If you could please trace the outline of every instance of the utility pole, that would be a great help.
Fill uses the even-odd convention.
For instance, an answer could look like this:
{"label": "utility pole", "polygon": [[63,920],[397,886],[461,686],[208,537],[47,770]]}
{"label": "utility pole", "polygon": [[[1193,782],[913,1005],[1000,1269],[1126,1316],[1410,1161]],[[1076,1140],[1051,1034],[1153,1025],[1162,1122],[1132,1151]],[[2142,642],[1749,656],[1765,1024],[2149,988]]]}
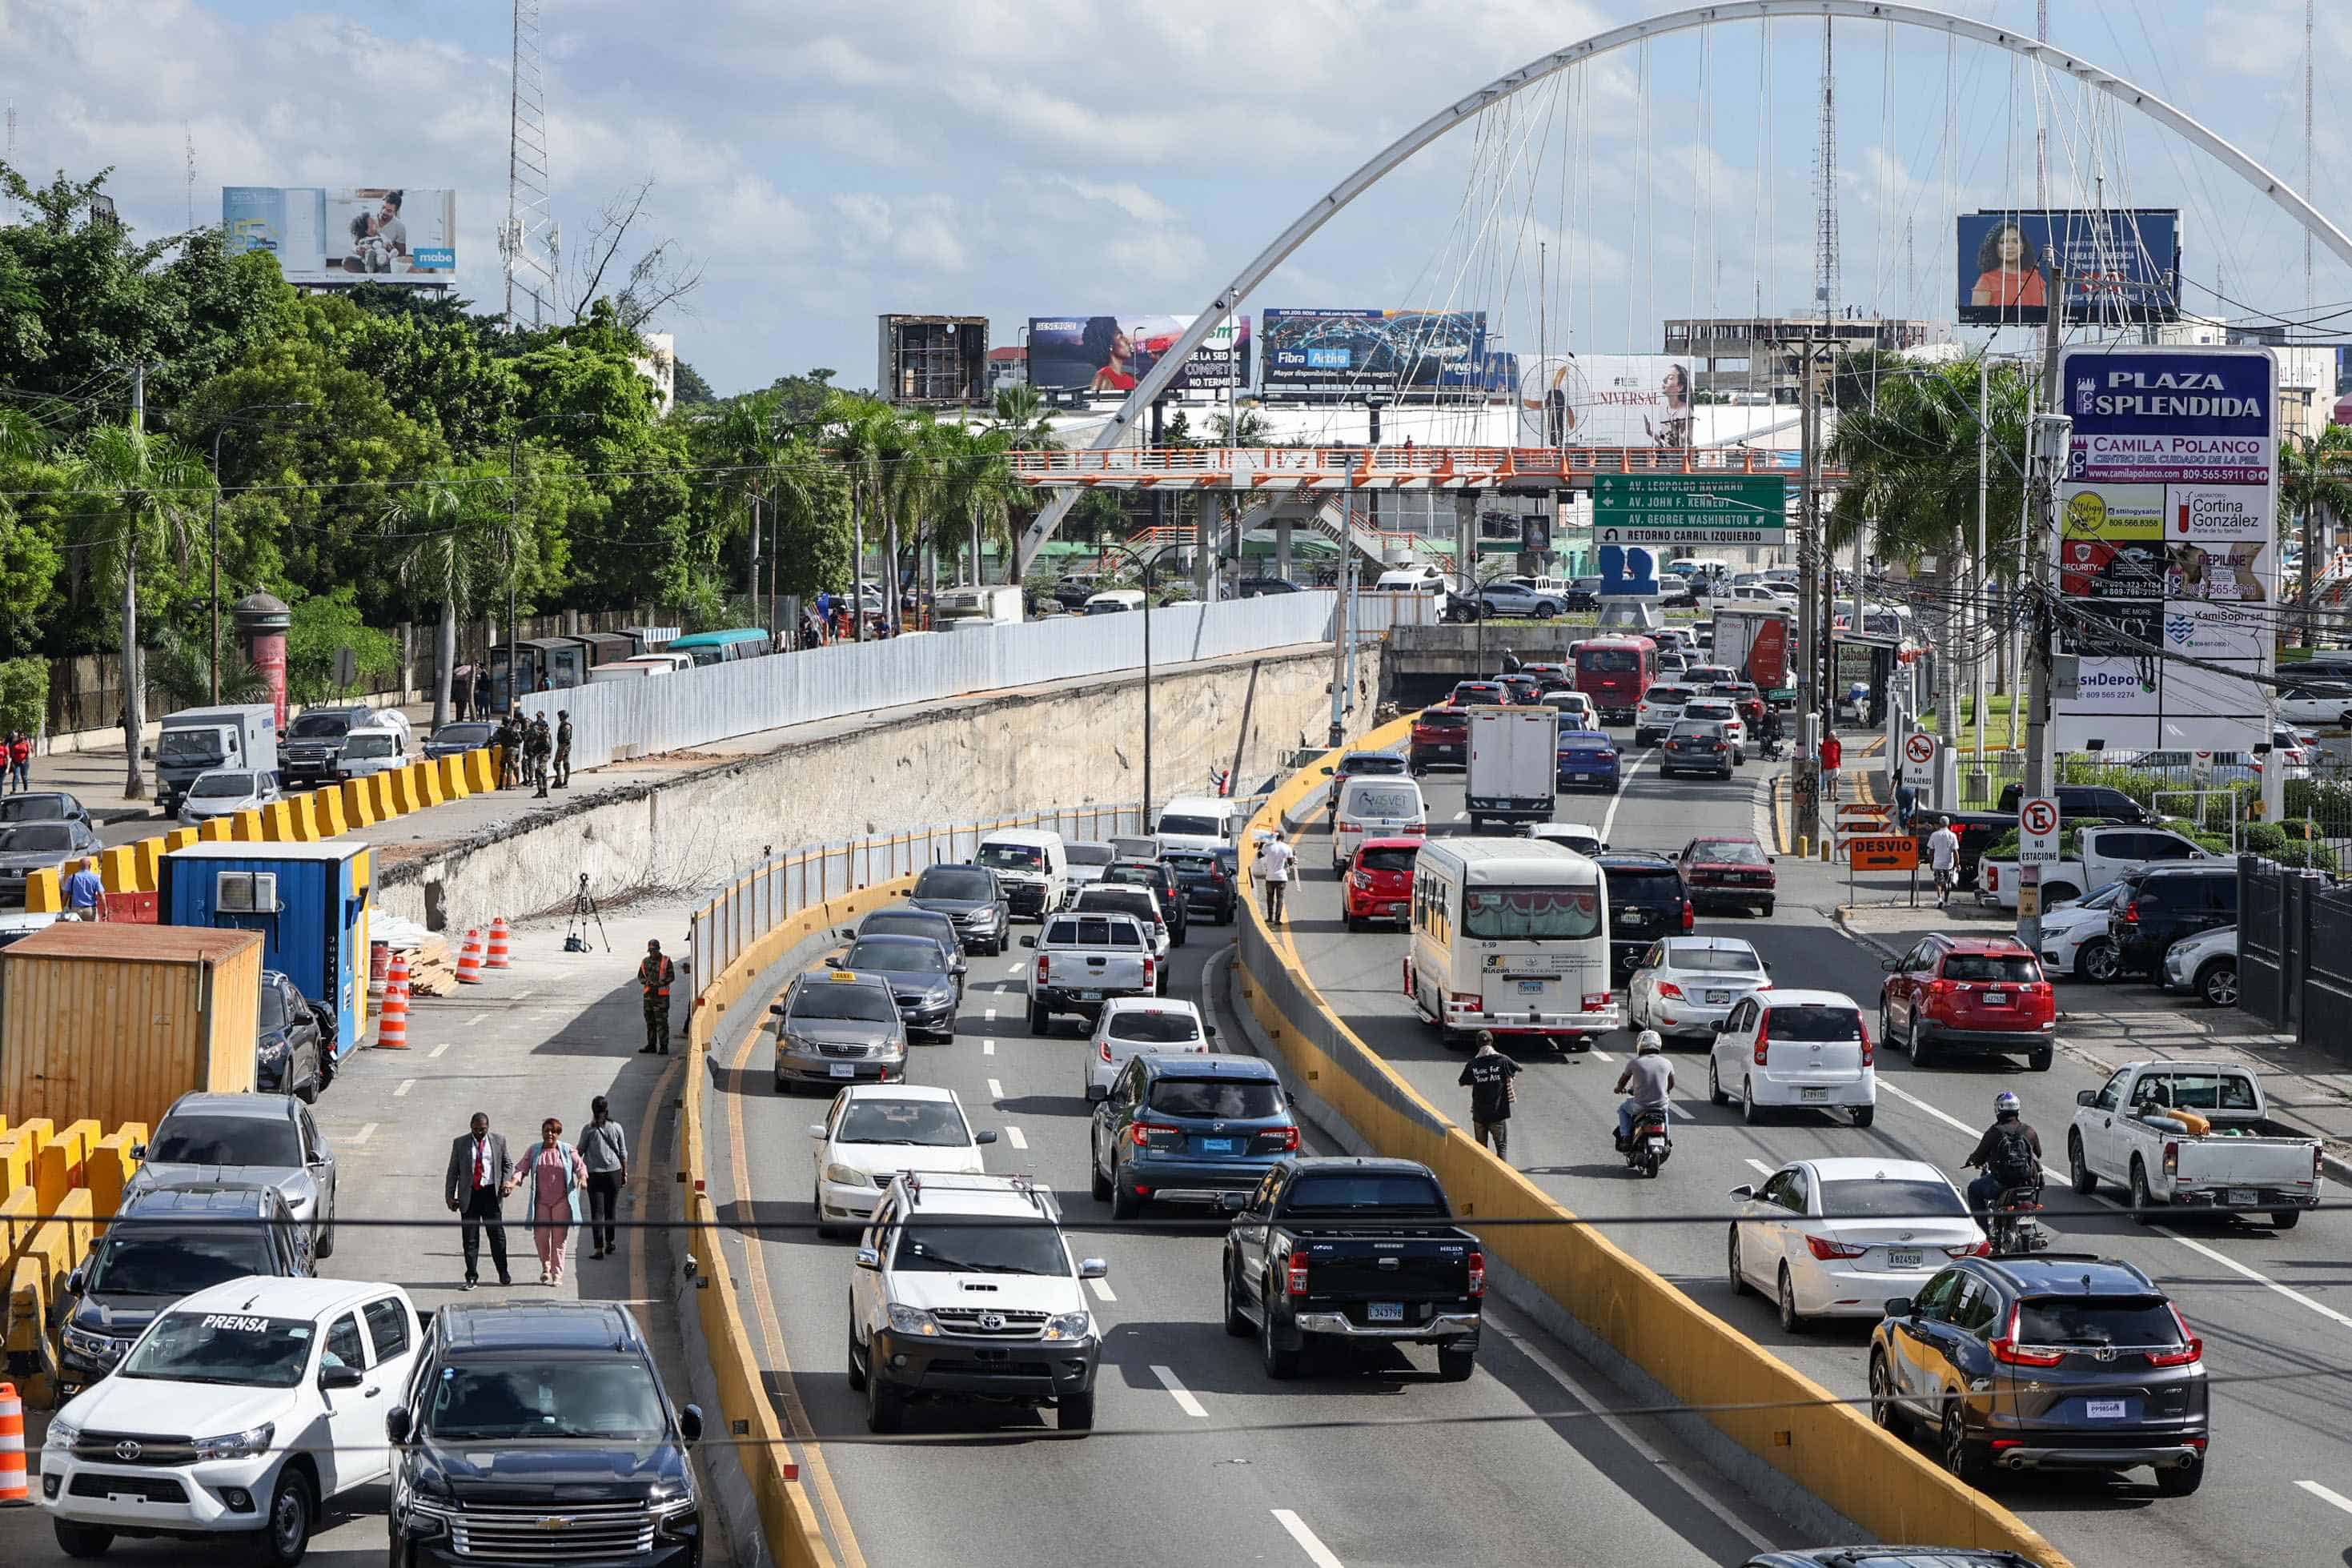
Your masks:
{"label": "utility pole", "polygon": [[[2055,258],[2048,262],[2051,270],[2042,373],[2042,403],[2049,412],[2035,416],[2032,428],[2037,481],[2032,505],[2020,520],[2026,533],[2028,570],[2022,589],[2030,597],[2034,627],[2028,649],[2026,753],[2022,796],[2051,796],[2054,780],[2049,733],[2054,627],[2052,607],[2055,585],[2049,581],[2050,543],[2054,534],[2057,480],[2066,470],[2072,421],[2063,411],[2059,367],[2065,311],[2065,275]],[[2032,953],[2041,952],[2039,867],[2024,867],[2017,936]]]}
{"label": "utility pole", "polygon": [[[138,528],[135,522],[127,531],[124,568],[125,580],[121,607],[124,727],[126,742],[126,798],[142,801],[148,797],[140,758],[143,727],[144,676],[137,624]],[[144,432],[144,364],[131,367],[131,422],[134,432]]]}
{"label": "utility pole", "polygon": [[1985,747],[1985,686],[1983,666],[1986,640],[1991,631],[1988,597],[1988,530],[1987,524],[1989,474],[1989,348],[1979,355],[1979,381],[1977,422],[1979,434],[1978,449],[1976,542],[1974,570],[1978,625],[1972,653],[1976,755],[1981,770]]}
{"label": "utility pole", "polygon": [[[1799,594],[1798,753],[1793,768],[1792,831],[1799,853],[1807,854],[1818,835],[1820,790],[1819,751],[1823,714],[1821,666],[1822,643],[1818,594],[1810,591]],[[1814,371],[1814,341],[1810,326],[1802,336],[1800,363],[1801,479],[1800,563],[1828,574],[1829,559],[1819,507],[1818,385]]]}

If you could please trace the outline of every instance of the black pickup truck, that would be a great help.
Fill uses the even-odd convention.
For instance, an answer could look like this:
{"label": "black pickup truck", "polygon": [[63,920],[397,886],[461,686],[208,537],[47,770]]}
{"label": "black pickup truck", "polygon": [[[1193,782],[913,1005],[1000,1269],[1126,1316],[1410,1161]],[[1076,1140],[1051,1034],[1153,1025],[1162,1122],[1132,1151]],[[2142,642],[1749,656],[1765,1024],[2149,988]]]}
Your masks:
{"label": "black pickup truck", "polygon": [[[1958,885],[1966,890],[1975,888],[1979,865],[1987,849],[2000,837],[2017,829],[2021,786],[2011,783],[2002,789],[1996,811],[1945,811],[1958,837]],[[2108,785],[2060,785],[2055,788],[2063,826],[2098,822],[2141,823],[2156,821],[2156,816],[2121,789]],[[1927,819],[1936,814],[1922,810],[1915,821],[1922,843],[1933,827]]]}
{"label": "black pickup truck", "polygon": [[1471,1375],[1481,1330],[1486,1264],[1477,1237],[1454,1225],[1443,1186],[1427,1166],[1405,1160],[1346,1157],[1292,1157],[1276,1164],[1253,1191],[1227,1198],[1237,1208],[1223,1255],[1225,1330],[1236,1337],[1258,1336],[1265,1372],[1276,1380],[1296,1375],[1306,1344],[1314,1340],[1429,1343],[1436,1345],[1440,1377],[1465,1381]]}

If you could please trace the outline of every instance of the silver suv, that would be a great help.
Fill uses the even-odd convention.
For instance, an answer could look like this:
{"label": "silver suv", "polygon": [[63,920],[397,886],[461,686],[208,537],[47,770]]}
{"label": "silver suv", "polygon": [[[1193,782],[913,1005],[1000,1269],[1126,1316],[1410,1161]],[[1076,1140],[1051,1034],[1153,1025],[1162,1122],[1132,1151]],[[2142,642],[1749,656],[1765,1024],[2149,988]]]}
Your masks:
{"label": "silver suv", "polygon": [[335,1159],[314,1123],[308,1106],[290,1094],[196,1092],[181,1095],[157,1125],[149,1143],[131,1151],[142,1163],[127,1191],[217,1186],[276,1187],[295,1218],[308,1228],[318,1259],[333,1253],[337,1171]]}

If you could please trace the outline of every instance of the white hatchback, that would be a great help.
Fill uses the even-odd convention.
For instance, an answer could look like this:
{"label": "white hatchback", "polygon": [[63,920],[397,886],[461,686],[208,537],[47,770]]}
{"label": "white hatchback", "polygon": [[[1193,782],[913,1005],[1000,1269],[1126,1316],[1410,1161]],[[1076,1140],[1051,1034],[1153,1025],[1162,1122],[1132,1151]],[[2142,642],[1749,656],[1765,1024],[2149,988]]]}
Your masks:
{"label": "white hatchback", "polygon": [[1685,719],[1708,721],[1725,726],[1725,737],[1734,749],[1734,761],[1744,763],[1744,749],[1747,735],[1738,704],[1727,697],[1694,695],[1684,706],[1678,717]]}
{"label": "white hatchback", "polygon": [[1597,829],[1586,822],[1554,822],[1534,824],[1528,831],[1531,839],[1559,843],[1579,853],[1589,857],[1604,852],[1608,847],[1601,839]]}
{"label": "white hatchback", "polygon": [[1731,1189],[1741,1207],[1728,1231],[1727,1272],[1735,1295],[1754,1287],[1774,1296],[1784,1330],[1793,1333],[1815,1317],[1881,1317],[1887,1298],[1914,1295],[1927,1279],[1957,1259],[1989,1253],[1988,1239],[1951,1181],[1932,1164],[1901,1159],[1842,1157],[1800,1161],[1774,1172],[1756,1186]]}
{"label": "white hatchback", "polygon": [[1730,937],[1684,936],[1664,939],[1652,945],[1628,986],[1628,1022],[1631,1027],[1654,1029],[1668,1040],[1679,1038],[1710,1038],[1738,1003],[1758,991],[1771,989],[1767,967],[1749,941]]}
{"label": "white hatchback", "polygon": [[2108,913],[2128,884],[2117,880],[2079,900],[2045,912],[2042,917],[2041,940],[2045,973],[2052,977],[2069,976],[2102,983],[2114,979],[2117,974],[2116,951],[2108,935]]}
{"label": "white hatchback", "polygon": [[1563,732],[1578,728],[1597,730],[1604,728],[1590,695],[1580,691],[1556,690],[1544,693],[1540,700],[1544,705],[1557,708],[1561,714],[1560,727]]}
{"label": "white hatchback", "polygon": [[1719,1106],[1738,1098],[1748,1124],[1759,1122],[1767,1110],[1845,1108],[1858,1128],[1872,1124],[1875,1104],[1874,1045],[1859,1007],[1852,998],[1833,990],[1759,991],[1736,1005],[1716,1038],[1710,1052],[1710,1101]]}
{"label": "white hatchback", "polygon": [[835,1219],[864,1225],[893,1176],[901,1171],[978,1176],[985,1171],[981,1147],[997,1141],[995,1131],[973,1132],[955,1092],[938,1087],[879,1083],[852,1085],[838,1092],[824,1122],[807,1127],[812,1143],[813,1197],[820,1238],[838,1235]]}
{"label": "white hatchback", "polygon": [[1100,1100],[1127,1061],[1144,1052],[1207,1053],[1216,1030],[1204,1023],[1193,1004],[1188,1001],[1125,997],[1107,1001],[1094,1027],[1082,1066],[1084,1097],[1089,1103]]}

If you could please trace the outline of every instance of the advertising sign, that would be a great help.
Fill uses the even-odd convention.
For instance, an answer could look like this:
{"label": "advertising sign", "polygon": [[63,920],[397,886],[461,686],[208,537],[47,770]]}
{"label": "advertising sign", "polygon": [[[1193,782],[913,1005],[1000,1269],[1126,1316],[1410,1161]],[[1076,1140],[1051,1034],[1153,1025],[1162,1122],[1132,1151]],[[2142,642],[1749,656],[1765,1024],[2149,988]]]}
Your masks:
{"label": "advertising sign", "polygon": [[[1408,400],[1445,391],[1486,391],[1496,378],[1486,350],[1486,316],[1483,310],[1440,311],[1337,308],[1269,308],[1263,313],[1262,389],[1268,396],[1349,397],[1377,391]],[[1508,392],[1516,382],[1492,388]]]}
{"label": "advertising sign", "polygon": [[2045,324],[2053,269],[2063,284],[2065,321],[2141,322],[2179,319],[2179,237],[2178,210],[2033,209],[1962,214],[1957,219],[1958,320],[1966,325]]}
{"label": "advertising sign", "polygon": [[2071,603],[2061,650],[2078,658],[2079,685],[2055,706],[2061,748],[2080,749],[2093,738],[2111,749],[2249,750],[2267,736],[2265,677],[2275,655],[2265,607],[2276,599],[2276,367],[2261,347],[2107,348],[2086,346],[2063,351],[2060,378],[2073,427],[2066,477],[2058,486],[2056,555],[2062,596]]}
{"label": "advertising sign", "polygon": [[2061,833],[2061,817],[2058,801],[2053,797],[2027,797],[2020,804],[2020,864],[2024,865],[2045,865],[2056,863],[2059,858]]}
{"label": "advertising sign", "polygon": [[1682,449],[1692,445],[1695,361],[1685,356],[1543,356],[1524,361],[1519,381],[1519,446],[1555,448],[1627,447]]}
{"label": "advertising sign", "polygon": [[309,188],[223,187],[223,227],[230,255],[263,250],[274,255],[288,283],[316,285],[365,281],[399,285],[446,286],[457,280],[455,194],[451,190],[391,186]]}
{"label": "advertising sign", "polygon": [[1778,477],[1738,475],[1605,474],[1595,476],[1592,494],[1596,544],[1713,547],[1784,544],[1789,483]]}
{"label": "advertising sign", "polygon": [[[1031,318],[1028,323],[1028,372],[1031,384],[1042,390],[1081,391],[1098,397],[1123,398],[1197,319],[1190,315],[1167,315]],[[1250,378],[1250,318],[1239,315],[1216,327],[1170,385],[1171,395],[1246,390]]]}

